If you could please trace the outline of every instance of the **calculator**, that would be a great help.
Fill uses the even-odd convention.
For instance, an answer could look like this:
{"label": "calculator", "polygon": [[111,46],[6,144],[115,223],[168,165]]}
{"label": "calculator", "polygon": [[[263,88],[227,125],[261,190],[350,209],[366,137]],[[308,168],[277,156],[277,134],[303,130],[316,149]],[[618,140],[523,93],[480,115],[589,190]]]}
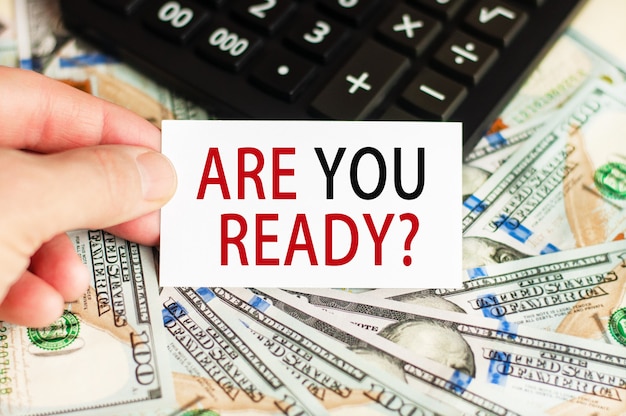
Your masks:
{"label": "calculator", "polygon": [[127,0],[60,0],[62,15],[68,29],[204,107],[214,117],[225,119],[422,120],[463,122],[463,154],[468,153],[489,128],[502,110],[583,4],[582,0]]}

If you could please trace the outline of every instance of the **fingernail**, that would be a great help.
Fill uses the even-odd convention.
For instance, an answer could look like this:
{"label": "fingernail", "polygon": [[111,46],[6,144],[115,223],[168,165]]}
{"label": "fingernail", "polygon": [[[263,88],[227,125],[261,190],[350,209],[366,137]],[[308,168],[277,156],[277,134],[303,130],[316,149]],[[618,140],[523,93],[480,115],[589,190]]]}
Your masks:
{"label": "fingernail", "polygon": [[144,199],[149,201],[168,200],[173,194],[176,187],[176,174],[173,166],[169,160],[159,152],[149,151],[139,155],[136,159],[142,182],[142,190]]}

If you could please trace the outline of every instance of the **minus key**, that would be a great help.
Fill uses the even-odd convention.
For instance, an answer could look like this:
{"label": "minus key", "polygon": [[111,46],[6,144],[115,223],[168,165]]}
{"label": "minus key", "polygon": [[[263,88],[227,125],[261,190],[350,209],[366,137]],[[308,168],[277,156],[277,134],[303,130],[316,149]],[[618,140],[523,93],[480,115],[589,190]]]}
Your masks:
{"label": "minus key", "polygon": [[447,120],[467,95],[467,90],[463,85],[444,76],[426,67],[415,77],[402,93],[402,100],[409,106],[420,113],[424,113],[438,120]]}

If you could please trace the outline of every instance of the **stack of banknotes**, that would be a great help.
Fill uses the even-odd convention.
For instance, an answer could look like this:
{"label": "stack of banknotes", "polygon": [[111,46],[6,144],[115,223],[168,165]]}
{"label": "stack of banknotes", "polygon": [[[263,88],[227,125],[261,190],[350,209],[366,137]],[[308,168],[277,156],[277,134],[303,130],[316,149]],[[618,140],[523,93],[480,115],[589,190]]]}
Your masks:
{"label": "stack of banknotes", "polygon": [[[565,33],[467,159],[463,168],[463,270],[446,269],[446,253],[441,253],[441,273],[462,273],[462,288],[418,289],[333,288],[325,289],[189,287],[165,288],[158,287],[158,251],[124,240],[100,230],[79,230],[67,234],[92,275],[91,288],[47,328],[26,328],[0,322],[0,415],[397,415],[626,415],[626,104],[626,69],[581,35],[571,29]],[[0,0],[0,64],[33,69],[135,110],[158,125],[165,118],[209,118],[207,112],[72,36],[61,27],[56,1]],[[419,286],[419,275],[406,287]]]}

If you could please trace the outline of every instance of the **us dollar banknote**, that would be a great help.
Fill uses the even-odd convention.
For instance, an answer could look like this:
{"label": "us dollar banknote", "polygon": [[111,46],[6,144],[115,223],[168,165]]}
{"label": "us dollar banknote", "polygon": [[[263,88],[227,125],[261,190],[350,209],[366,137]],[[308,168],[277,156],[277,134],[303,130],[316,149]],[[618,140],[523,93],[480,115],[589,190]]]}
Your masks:
{"label": "us dollar banknote", "polygon": [[480,382],[503,386],[510,392],[523,392],[535,396],[528,404],[530,412],[544,412],[548,414],[605,415],[618,415],[626,413],[626,378],[623,370],[626,360],[623,346],[615,346],[523,325],[434,308],[342,292],[309,288],[285,291],[305,302],[314,305],[332,315],[329,319],[342,317],[359,326],[371,328],[371,336],[384,337],[428,358],[453,365],[470,356],[475,369],[475,379]]}
{"label": "us dollar banknote", "polygon": [[561,111],[557,120],[536,133],[476,191],[463,204],[463,268],[468,269],[492,263],[498,263],[536,255],[606,242],[621,237],[626,226],[626,194],[624,190],[626,166],[626,105],[603,84],[591,84]]}
{"label": "us dollar banknote", "polygon": [[275,358],[274,365],[287,367],[296,380],[307,388],[323,405],[330,414],[344,414],[348,413],[380,415],[449,415],[461,414],[460,411],[434,397],[410,387],[404,382],[387,373],[354,352],[347,350],[333,339],[309,328],[296,319],[285,314],[248,290],[240,288],[224,288],[215,287],[201,289],[210,291],[215,297],[209,304],[220,303],[227,308],[228,314],[235,317],[257,336],[259,347],[270,351]]}
{"label": "us dollar banknote", "polygon": [[553,46],[518,92],[503,110],[488,132],[481,139],[466,157],[463,164],[463,201],[477,189],[524,143],[531,138],[538,129],[558,116],[559,110],[576,97],[578,91],[591,82],[601,81],[609,85],[623,85],[626,78],[624,68],[616,64],[617,60],[612,57],[607,57],[605,51],[582,34],[573,29],[568,29]]}
{"label": "us dollar banknote", "polygon": [[626,310],[626,239],[612,242],[522,259],[502,264],[493,264],[482,267],[480,275],[473,270],[465,275],[462,287],[457,289],[376,289],[366,294],[408,303],[427,304],[435,307],[442,303],[434,298],[439,297],[452,303],[466,313],[493,318],[618,345],[626,345],[626,338],[622,335],[621,318]]}
{"label": "us dollar banknote", "polygon": [[462,166],[462,200],[464,201],[474,192],[495,172],[505,163],[512,154],[546,124],[558,111],[549,112],[541,116],[537,116],[523,124],[505,128],[504,129],[483,138],[474,149],[466,158]]}
{"label": "us dollar banknote", "polygon": [[77,302],[71,303],[57,321],[45,328],[29,328],[0,323],[0,415],[100,414],[105,415],[143,414],[155,414],[158,409],[175,405],[167,351],[165,347],[158,300],[158,286],[151,249],[131,243],[101,231],[81,231],[69,233],[77,252],[91,272],[91,283],[89,289]]}
{"label": "us dollar banknote", "polygon": [[515,146],[515,142],[507,143],[504,137],[498,137],[498,132],[509,128],[522,126],[535,119],[545,119],[546,114],[554,113],[576,95],[576,92],[589,82],[600,80],[612,85],[621,84],[626,80],[626,74],[621,66],[614,64],[618,60],[608,56],[604,50],[580,32],[570,28],[561,36],[526,80],[521,88],[503,110],[485,137],[479,142],[469,158],[471,161],[488,148],[495,149],[510,144]]}
{"label": "us dollar banknote", "polygon": [[63,24],[58,0],[17,0],[15,4],[15,26],[18,33],[17,39],[20,67],[33,70],[131,110],[159,127],[163,119],[206,119],[211,117],[207,110],[182,97],[174,91],[159,84],[113,56],[98,49],[76,37],[65,28]]}
{"label": "us dollar banknote", "polygon": [[294,379],[284,367],[274,365],[273,356],[265,348],[261,348],[253,334],[236,319],[230,324],[214,309],[220,302],[209,302],[214,296],[210,291],[200,289],[196,291],[183,288],[164,288],[160,296],[164,326],[167,331],[167,347],[170,353],[177,401],[180,409],[190,412],[210,411],[220,415],[239,415],[252,412],[256,415],[307,415],[314,416],[327,414],[326,410],[319,401]]}
{"label": "us dollar banknote", "polygon": [[[463,350],[452,360],[447,363],[439,362],[414,353],[409,349],[386,338],[373,335],[374,328],[355,323],[337,314],[330,314],[325,310],[301,301],[281,289],[255,288],[251,290],[279,309],[296,318],[313,330],[338,341],[343,347],[355,352],[419,391],[424,391],[459,410],[465,415],[520,415],[529,414],[524,403],[534,398],[522,392],[512,392],[500,386],[480,382],[475,379],[474,359]],[[424,344],[420,347],[430,349],[433,343],[423,338]],[[459,347],[453,338],[448,341],[452,349]],[[535,410],[532,414],[544,414],[539,410]]]}
{"label": "us dollar banknote", "polygon": [[[416,399],[424,394],[446,404],[450,409],[445,410],[442,414],[452,414],[457,413],[479,415],[517,415],[524,414],[518,402],[519,396],[515,397],[499,387],[473,381],[472,368],[462,368],[454,369],[415,355],[401,346],[381,337],[372,337],[368,331],[342,319],[324,320],[317,314],[323,314],[327,317],[325,312],[312,307],[307,311],[298,307],[291,307],[287,310],[281,307],[276,307],[281,301],[274,296],[291,296],[277,289],[250,289],[250,292],[236,288],[215,288],[216,293],[224,291],[229,297],[235,295],[249,309],[251,305],[285,325],[298,334],[303,334],[341,357],[352,357],[350,363],[359,363],[361,369],[366,368],[370,374],[388,373],[384,376],[379,374],[379,384],[382,380],[387,387],[397,386],[398,382],[413,390],[412,397]],[[247,319],[246,324],[263,338],[267,346],[284,344],[271,329]],[[392,411],[394,406],[392,401],[385,407]],[[292,358],[284,358],[284,362],[291,362]]]}

